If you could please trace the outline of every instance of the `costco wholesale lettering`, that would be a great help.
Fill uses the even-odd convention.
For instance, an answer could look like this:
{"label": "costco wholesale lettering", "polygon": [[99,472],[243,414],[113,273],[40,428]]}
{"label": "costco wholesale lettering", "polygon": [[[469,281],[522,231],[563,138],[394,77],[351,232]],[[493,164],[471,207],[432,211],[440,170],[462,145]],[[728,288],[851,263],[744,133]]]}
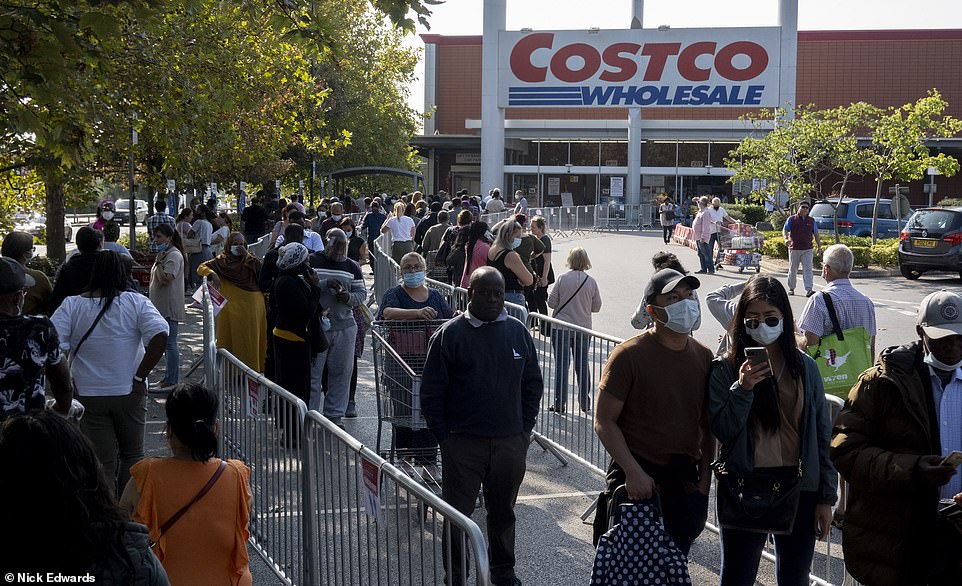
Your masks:
{"label": "costco wholesale lettering", "polygon": [[595,107],[654,106],[775,106],[778,100],[779,52],[779,30],[775,28],[735,29],[621,30],[598,31],[501,32],[500,43],[501,105],[505,107],[548,106]]}

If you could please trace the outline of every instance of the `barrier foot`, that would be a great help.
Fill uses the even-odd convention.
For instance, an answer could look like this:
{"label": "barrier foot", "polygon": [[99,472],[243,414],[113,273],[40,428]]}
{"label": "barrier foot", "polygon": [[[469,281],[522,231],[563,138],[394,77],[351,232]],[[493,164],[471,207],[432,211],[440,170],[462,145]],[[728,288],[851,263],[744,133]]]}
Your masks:
{"label": "barrier foot", "polygon": [[588,522],[588,519],[596,510],[600,501],[597,496],[589,505],[587,509],[579,516],[584,524],[592,524],[593,521]]}
{"label": "barrier foot", "polygon": [[532,432],[530,442],[535,442],[545,451],[550,452],[558,460],[561,465],[566,467],[568,463],[567,459],[563,455],[563,454],[552,445],[540,434],[536,432]]}
{"label": "barrier foot", "polygon": [[197,359],[193,361],[187,371],[182,378],[186,379],[192,375],[203,363],[204,358],[202,353]]}

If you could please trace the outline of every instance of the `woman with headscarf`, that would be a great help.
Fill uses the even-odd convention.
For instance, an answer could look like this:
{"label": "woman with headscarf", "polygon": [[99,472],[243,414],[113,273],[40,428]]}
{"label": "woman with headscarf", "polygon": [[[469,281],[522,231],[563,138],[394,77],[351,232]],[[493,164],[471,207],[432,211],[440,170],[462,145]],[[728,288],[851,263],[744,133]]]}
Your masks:
{"label": "woman with headscarf", "polygon": [[307,403],[310,397],[311,359],[326,348],[326,340],[320,326],[320,283],[317,273],[310,268],[308,261],[309,251],[301,242],[291,242],[280,247],[276,263],[278,275],[274,282],[271,299],[276,309],[273,332],[274,356],[274,378],[278,384]]}
{"label": "woman with headscarf", "polygon": [[262,261],[248,252],[244,235],[234,231],[229,237],[224,252],[213,259],[202,263],[197,269],[197,274],[201,277],[207,276],[228,301],[217,317],[217,346],[226,349],[245,364],[257,372],[263,372],[267,344],[266,327],[266,308],[263,294],[257,284]]}
{"label": "woman with headscarf", "polygon": [[100,201],[97,207],[95,221],[89,225],[94,229],[102,232],[106,223],[112,220],[115,214],[115,206],[114,202],[108,199]]}

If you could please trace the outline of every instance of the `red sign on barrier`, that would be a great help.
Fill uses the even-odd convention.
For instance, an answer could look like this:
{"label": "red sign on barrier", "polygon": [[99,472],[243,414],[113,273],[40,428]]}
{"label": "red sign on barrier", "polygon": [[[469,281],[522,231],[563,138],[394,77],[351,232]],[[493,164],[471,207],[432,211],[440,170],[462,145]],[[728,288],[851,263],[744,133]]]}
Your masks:
{"label": "red sign on barrier", "polygon": [[379,496],[380,478],[380,469],[376,464],[366,459],[362,459],[362,475],[364,486],[364,502],[366,514],[375,521],[379,518],[380,512],[380,500]]}

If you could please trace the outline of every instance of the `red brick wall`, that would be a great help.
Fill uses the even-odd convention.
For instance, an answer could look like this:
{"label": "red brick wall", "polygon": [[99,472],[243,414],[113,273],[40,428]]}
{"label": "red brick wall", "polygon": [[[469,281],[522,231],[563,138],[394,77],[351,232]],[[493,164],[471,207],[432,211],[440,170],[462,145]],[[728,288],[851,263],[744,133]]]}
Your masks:
{"label": "red brick wall", "polygon": [[[881,106],[898,106],[923,97],[928,89],[937,88],[949,103],[951,116],[962,117],[962,30],[922,30],[914,31],[800,31],[797,67],[797,101],[802,104],[813,103],[820,107],[832,107],[862,100]],[[481,37],[442,37],[433,35],[425,41],[438,43],[437,75],[438,91],[437,127],[441,134],[465,134],[464,120],[481,118]],[[506,111],[507,119],[626,119],[626,110],[617,108],[580,109],[517,108]],[[741,108],[646,108],[643,116],[649,119],[706,120],[735,119],[752,110]]]}

